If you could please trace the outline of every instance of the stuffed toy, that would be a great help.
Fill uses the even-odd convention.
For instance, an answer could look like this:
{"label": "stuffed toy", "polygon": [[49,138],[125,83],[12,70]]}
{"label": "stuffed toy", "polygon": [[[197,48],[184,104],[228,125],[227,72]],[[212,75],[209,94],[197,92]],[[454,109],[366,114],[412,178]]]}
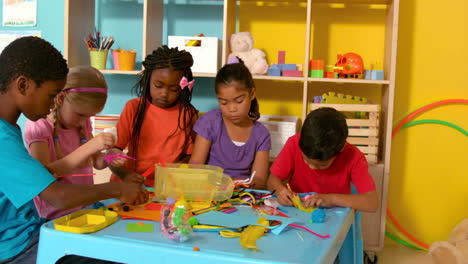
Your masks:
{"label": "stuffed toy", "polygon": [[268,64],[265,58],[265,53],[258,49],[253,48],[254,42],[252,35],[248,32],[239,32],[231,36],[230,43],[232,53],[229,54],[228,61],[235,61],[234,58],[237,57],[241,59],[253,75],[265,74],[268,70]]}
{"label": "stuffed toy", "polygon": [[457,225],[452,232],[449,237],[448,241],[436,242],[432,244],[429,250],[429,253],[431,256],[434,264],[468,264],[468,218]]}

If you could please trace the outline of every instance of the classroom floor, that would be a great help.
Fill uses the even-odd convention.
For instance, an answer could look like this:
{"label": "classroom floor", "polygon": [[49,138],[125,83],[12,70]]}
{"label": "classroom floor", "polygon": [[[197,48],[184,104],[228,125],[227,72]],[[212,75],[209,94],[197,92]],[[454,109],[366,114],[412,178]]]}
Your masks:
{"label": "classroom floor", "polygon": [[[386,245],[383,251],[377,254],[379,260],[377,264],[396,264],[394,263],[403,264],[432,264],[431,257],[427,253],[407,248],[407,247],[399,245]],[[100,171],[96,170],[95,172],[96,174],[94,179],[96,184],[106,182],[110,179],[110,170],[106,169]]]}
{"label": "classroom floor", "polygon": [[401,245],[385,245],[384,250],[377,254],[378,258],[378,264],[431,264],[433,263],[430,256],[427,252],[418,251]]}

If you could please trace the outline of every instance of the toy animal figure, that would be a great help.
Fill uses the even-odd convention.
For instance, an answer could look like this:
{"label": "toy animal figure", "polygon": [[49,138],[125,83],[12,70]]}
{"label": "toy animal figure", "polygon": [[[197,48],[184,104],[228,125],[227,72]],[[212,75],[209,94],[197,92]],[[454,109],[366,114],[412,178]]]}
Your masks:
{"label": "toy animal figure", "polygon": [[468,217],[459,223],[453,230],[450,235],[447,241],[434,242],[429,249],[429,253],[431,256],[434,264],[468,264]]}
{"label": "toy animal figure", "polygon": [[231,48],[232,52],[228,57],[229,61],[236,57],[240,58],[253,75],[261,75],[267,73],[268,69],[268,64],[265,57],[266,55],[262,50],[254,48],[254,40],[252,35],[248,32],[239,32],[231,36],[230,43]]}
{"label": "toy animal figure", "polygon": [[335,65],[335,72],[337,72],[340,78],[363,78],[364,74],[364,64],[361,56],[355,53],[347,53],[343,55],[339,54],[337,56],[337,61]]}

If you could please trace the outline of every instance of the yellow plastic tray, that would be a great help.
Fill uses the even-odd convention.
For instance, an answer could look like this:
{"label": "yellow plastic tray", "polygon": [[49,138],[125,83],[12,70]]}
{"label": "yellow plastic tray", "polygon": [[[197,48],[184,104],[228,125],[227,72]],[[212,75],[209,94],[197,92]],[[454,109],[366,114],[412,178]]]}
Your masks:
{"label": "yellow plastic tray", "polygon": [[54,226],[56,230],[67,232],[76,233],[90,233],[98,231],[110,225],[118,220],[118,214],[112,211],[101,209],[83,209],[85,210],[80,210],[54,220]]}

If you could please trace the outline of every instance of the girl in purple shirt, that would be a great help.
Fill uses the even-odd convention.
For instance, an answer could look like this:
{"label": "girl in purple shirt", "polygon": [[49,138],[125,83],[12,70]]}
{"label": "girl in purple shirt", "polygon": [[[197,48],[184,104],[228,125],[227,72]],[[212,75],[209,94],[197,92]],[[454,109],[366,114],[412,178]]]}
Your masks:
{"label": "girl in purple shirt", "polygon": [[263,125],[256,121],[260,116],[258,103],[256,97],[256,90],[251,73],[243,63],[243,62],[225,65],[216,75],[215,88],[220,109],[214,109],[201,116],[193,128],[197,135],[190,162],[197,164],[207,164],[222,167],[225,173],[229,175],[234,179],[245,179],[255,173],[251,188],[264,189],[266,185],[271,144],[270,135],[268,131]]}

